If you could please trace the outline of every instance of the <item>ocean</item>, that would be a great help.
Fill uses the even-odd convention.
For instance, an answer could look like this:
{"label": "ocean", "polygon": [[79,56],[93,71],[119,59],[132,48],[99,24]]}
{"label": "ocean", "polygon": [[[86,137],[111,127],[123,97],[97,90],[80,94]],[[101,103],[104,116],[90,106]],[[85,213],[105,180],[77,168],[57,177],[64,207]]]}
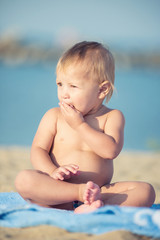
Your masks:
{"label": "ocean", "polygon": [[[17,65],[9,65],[2,63],[0,65],[0,107],[1,111],[0,116],[0,145],[7,146],[12,145],[31,146],[32,142],[34,136],[41,118],[48,109],[58,106],[58,101],[56,89],[56,78],[55,71],[56,63],[53,63],[53,66],[37,64],[33,65],[27,64]],[[142,151],[151,150],[155,151],[160,150],[160,77],[160,70],[151,68],[128,68],[124,69],[117,69],[115,83],[116,90],[107,106],[115,109],[116,108],[122,111],[126,119],[125,132],[125,137],[124,150],[135,150]]]}

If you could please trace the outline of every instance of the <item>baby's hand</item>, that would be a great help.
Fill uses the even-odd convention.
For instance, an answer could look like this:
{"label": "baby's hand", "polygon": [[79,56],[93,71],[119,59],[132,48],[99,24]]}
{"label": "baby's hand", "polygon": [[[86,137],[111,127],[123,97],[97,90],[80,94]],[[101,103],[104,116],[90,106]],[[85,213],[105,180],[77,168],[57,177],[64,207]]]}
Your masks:
{"label": "baby's hand", "polygon": [[77,165],[73,164],[71,164],[67,165],[61,166],[55,170],[54,171],[50,176],[56,180],[63,180],[71,178],[72,175],[75,175],[79,173],[79,170],[78,172],[79,167]]}
{"label": "baby's hand", "polygon": [[82,113],[78,111],[78,110],[64,102],[60,102],[62,103],[59,103],[61,109],[62,115],[63,113],[64,118],[69,125],[74,129],[75,129],[84,122],[84,119]]}

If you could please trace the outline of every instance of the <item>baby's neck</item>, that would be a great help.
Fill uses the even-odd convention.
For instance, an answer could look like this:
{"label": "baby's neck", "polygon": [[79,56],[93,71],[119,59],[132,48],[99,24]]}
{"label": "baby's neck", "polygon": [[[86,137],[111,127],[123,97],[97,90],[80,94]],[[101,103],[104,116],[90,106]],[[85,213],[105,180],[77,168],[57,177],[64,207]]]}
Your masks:
{"label": "baby's neck", "polygon": [[85,117],[93,115],[96,116],[94,115],[99,115],[103,110],[105,106],[102,104],[100,104],[100,105],[94,108],[86,114],[83,116]]}

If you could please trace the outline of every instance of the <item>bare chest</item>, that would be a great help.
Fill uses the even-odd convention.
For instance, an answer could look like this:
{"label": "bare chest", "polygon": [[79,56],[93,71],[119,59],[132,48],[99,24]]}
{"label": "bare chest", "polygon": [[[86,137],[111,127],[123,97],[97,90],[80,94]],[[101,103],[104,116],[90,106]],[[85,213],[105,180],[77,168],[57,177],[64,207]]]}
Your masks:
{"label": "bare chest", "polygon": [[65,154],[67,154],[74,151],[90,151],[90,149],[88,145],[82,140],[78,134],[78,133],[65,123],[61,124],[60,123],[57,127],[57,133],[54,139],[53,150],[54,153],[58,158]]}

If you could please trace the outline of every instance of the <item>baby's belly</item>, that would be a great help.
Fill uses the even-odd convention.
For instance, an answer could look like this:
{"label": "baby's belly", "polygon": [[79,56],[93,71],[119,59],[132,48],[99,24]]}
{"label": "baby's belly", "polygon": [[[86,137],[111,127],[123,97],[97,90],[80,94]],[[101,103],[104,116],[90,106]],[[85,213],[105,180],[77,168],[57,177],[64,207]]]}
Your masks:
{"label": "baby's belly", "polygon": [[100,158],[100,157],[93,153],[89,151],[72,151],[67,154],[62,154],[58,156],[59,155],[54,154],[54,159],[52,154],[51,153],[51,157],[53,161],[57,166],[61,166],[71,164],[75,164],[79,166],[79,168],[80,174],[78,175],[72,176],[68,181],[67,179],[68,182],[81,183],[85,183],[90,180],[95,182],[96,183],[100,186],[101,186],[110,182],[113,174],[113,161]]}

